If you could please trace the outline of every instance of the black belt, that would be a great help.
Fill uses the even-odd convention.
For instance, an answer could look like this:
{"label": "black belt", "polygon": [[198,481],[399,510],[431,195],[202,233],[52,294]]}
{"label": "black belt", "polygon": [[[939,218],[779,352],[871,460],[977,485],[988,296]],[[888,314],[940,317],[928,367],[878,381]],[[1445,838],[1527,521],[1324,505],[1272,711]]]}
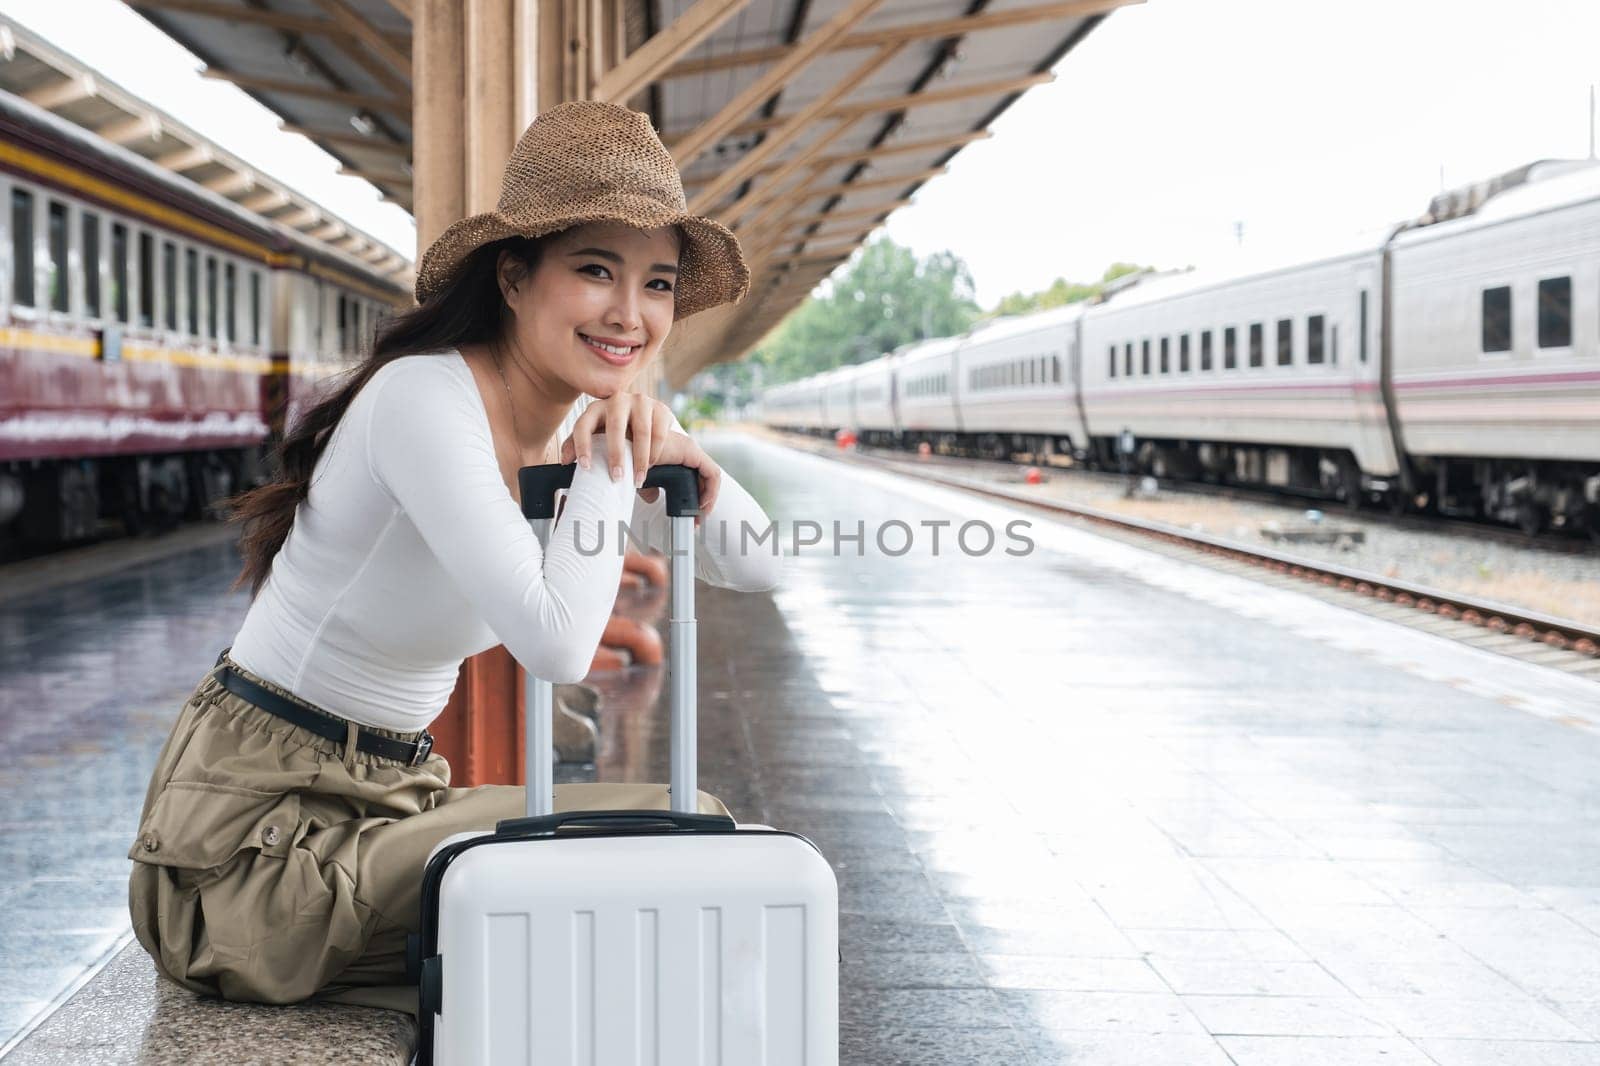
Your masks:
{"label": "black belt", "polygon": [[[223,667],[215,672],[223,688],[262,709],[325,738],[343,743],[348,739],[348,720],[298,704],[253,682],[223,664],[229,649],[225,649],[218,659],[218,665]],[[419,741],[414,743],[387,737],[358,726],[356,749],[416,767],[427,758],[433,746],[433,737],[424,729]]]}

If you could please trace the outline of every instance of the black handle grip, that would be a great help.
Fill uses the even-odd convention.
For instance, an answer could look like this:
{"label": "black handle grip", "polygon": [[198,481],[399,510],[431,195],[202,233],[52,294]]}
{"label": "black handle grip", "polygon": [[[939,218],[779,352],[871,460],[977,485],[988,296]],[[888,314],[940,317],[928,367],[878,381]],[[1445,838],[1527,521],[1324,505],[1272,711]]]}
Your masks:
{"label": "black handle grip", "polygon": [[[523,514],[529,519],[551,519],[555,517],[554,497],[557,490],[570,487],[576,468],[576,463],[528,466],[521,468],[518,475]],[[680,464],[665,464],[650,467],[642,488],[661,488],[666,494],[666,512],[674,516],[692,516],[700,513],[698,475],[693,468]]]}
{"label": "black handle grip", "polygon": [[736,829],[733,818],[723,815],[710,815],[662,810],[600,810],[596,811],[571,811],[538,816],[501,820],[496,824],[495,835],[516,836],[540,836],[553,834],[562,827],[577,826],[603,829],[616,828],[644,828],[656,826],[666,829],[703,832],[730,832]]}

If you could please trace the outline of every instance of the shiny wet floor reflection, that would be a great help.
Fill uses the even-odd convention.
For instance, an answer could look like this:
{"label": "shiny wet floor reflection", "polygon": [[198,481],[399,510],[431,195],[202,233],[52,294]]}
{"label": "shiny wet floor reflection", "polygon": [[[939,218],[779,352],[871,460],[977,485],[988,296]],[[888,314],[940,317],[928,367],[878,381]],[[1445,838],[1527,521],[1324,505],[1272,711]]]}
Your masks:
{"label": "shiny wet floor reflection", "polygon": [[0,931],[0,1045],[127,932],[127,848],[151,769],[178,708],[243,619],[246,597],[225,592],[238,570],[232,546],[224,544],[152,562],[116,577],[69,585],[0,604],[0,911],[7,917]]}
{"label": "shiny wet floor reflection", "polygon": [[[787,559],[784,585],[771,597],[700,588],[701,782],[741,816],[807,834],[833,862],[841,884],[844,1063],[1439,1064],[1600,1063],[1600,792],[1596,736],[1519,710],[1505,693],[1512,668],[1295,597],[1151,558],[1088,536],[1035,533],[1039,548],[1021,559],[1005,555],[1009,514],[736,437],[714,437],[711,450],[777,517],[788,551],[796,522],[817,522],[824,539]],[[243,598],[221,594],[233,572],[223,548],[146,568],[137,576],[0,610],[4,813],[5,903],[26,917],[0,933],[9,1002],[22,1005],[122,924],[126,831],[173,713],[243,616]],[[663,779],[667,744],[660,674],[638,669],[596,680],[612,699],[598,762],[606,778]],[[954,535],[977,516],[996,525],[996,551],[967,555]],[[1562,681],[1539,698],[1581,700],[1600,690]],[[865,537],[832,551],[832,521]]]}
{"label": "shiny wet floor reflection", "polygon": [[[813,835],[839,870],[844,916],[845,1062],[1177,1064],[1350,1063],[1600,1063],[1600,737],[1478,695],[1511,668],[1344,612],[1317,613],[1296,596],[1214,577],[1081,535],[1039,535],[1040,550],[1023,559],[951,549],[949,534],[979,516],[995,524],[1003,550],[1005,512],[937,492],[901,493],[885,480],[751,443],[739,466],[762,470],[768,508],[786,523],[810,519],[830,532],[790,561],[773,621],[753,598],[720,598],[719,649],[753,642],[719,682],[732,699],[751,699],[743,725],[768,821]],[[875,549],[874,529],[898,520],[916,530],[916,548],[896,558]],[[1600,699],[1600,686],[1562,680],[1537,689],[1545,704]],[[831,551],[831,523],[866,523],[865,559],[851,541]],[[952,521],[936,556],[922,522]]]}

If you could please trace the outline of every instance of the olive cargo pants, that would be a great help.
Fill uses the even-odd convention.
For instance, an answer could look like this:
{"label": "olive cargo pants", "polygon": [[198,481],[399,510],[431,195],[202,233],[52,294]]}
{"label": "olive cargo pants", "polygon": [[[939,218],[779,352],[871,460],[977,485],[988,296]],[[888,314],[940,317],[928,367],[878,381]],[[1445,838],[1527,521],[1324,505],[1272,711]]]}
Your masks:
{"label": "olive cargo pants", "polygon": [[[346,747],[275,716],[223,688],[214,671],[207,674],[185,704],[157,761],[131,851],[130,910],[135,934],[163,974],[198,993],[254,1002],[287,1003],[313,998],[417,1012],[417,989],[406,981],[406,936],[420,929],[420,887],[424,865],[435,844],[458,832],[492,829],[497,821],[527,813],[523,786],[449,787],[450,767],[436,752],[416,767]],[[667,807],[665,785],[576,784],[557,786],[556,810]],[[719,801],[701,792],[700,809],[708,813],[728,813]],[[228,662],[236,672],[281,695],[290,693]],[[411,741],[416,735],[377,731]]]}

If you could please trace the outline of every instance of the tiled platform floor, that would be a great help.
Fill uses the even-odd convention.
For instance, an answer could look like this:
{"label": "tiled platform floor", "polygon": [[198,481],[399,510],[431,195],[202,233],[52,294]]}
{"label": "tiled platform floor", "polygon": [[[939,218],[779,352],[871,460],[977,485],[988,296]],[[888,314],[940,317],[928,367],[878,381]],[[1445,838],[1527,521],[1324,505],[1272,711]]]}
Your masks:
{"label": "tiled platform floor", "polygon": [[[845,1063],[1327,1064],[1600,1064],[1600,735],[1600,685],[1556,677],[1313,602],[1032,520],[1033,554],[967,556],[952,542],[956,525],[977,518],[1003,526],[1021,515],[924,486],[909,486],[739,438],[723,438],[715,451],[781,522],[866,523],[865,558],[802,547],[772,597],[701,591],[702,782],[744,816],[808,833],[833,861],[841,881]],[[243,601],[220,594],[228,569],[225,552],[189,556],[104,589],[0,609],[8,637],[0,664],[6,821],[0,828],[9,905],[26,909],[31,937],[94,923],[111,937],[129,827],[166,719],[237,622]],[[659,777],[665,766],[661,717],[631,713],[608,722],[599,768],[606,777]],[[4,997],[36,1005],[71,968],[26,953],[44,941],[4,942]],[[615,705],[650,699],[660,679],[638,673],[605,681]],[[872,545],[880,522],[909,523],[913,550],[888,558]],[[924,520],[950,520],[935,557]],[[89,680],[95,671],[121,678],[115,699]]]}

